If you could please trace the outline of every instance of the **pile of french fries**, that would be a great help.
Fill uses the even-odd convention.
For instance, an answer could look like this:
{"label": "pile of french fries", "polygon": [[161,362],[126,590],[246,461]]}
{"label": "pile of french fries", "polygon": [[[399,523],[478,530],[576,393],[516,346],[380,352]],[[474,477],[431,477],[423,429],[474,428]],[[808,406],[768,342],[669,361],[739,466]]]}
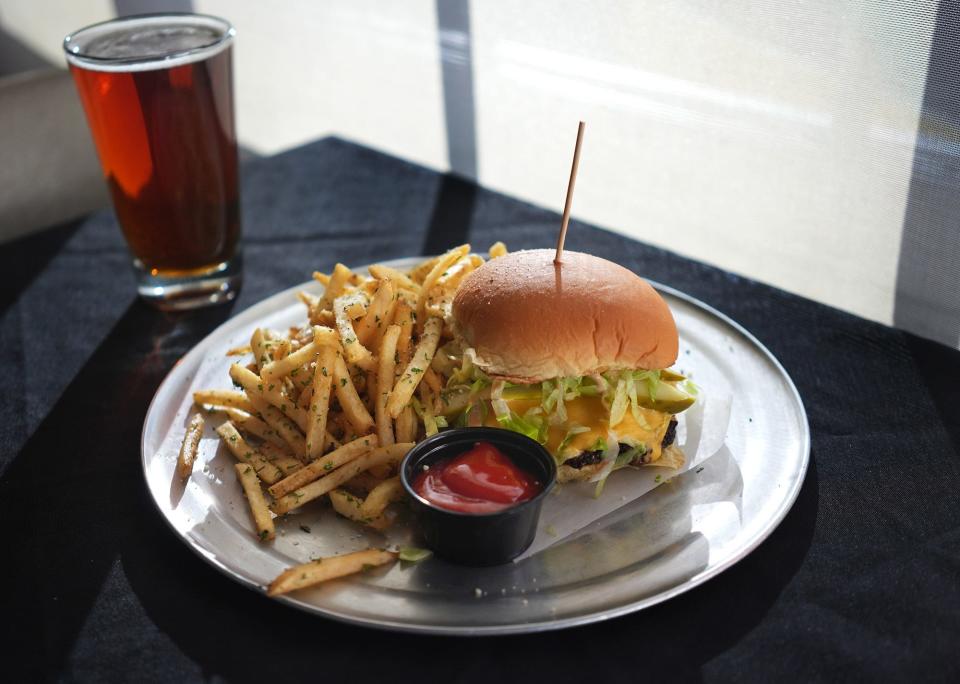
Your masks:
{"label": "pile of french fries", "polygon": [[[258,539],[266,543],[275,537],[274,519],[319,499],[327,499],[338,514],[379,531],[389,528],[395,516],[389,505],[404,496],[397,472],[401,459],[414,444],[444,426],[440,394],[451,370],[450,364],[434,363],[439,348],[453,338],[450,311],[459,282],[484,262],[484,258],[470,252],[470,245],[462,245],[404,272],[382,265],[369,266],[369,277],[338,263],[331,274],[315,272],[312,277],[325,287],[322,296],[298,293],[308,313],[304,325],[282,332],[259,328],[253,331],[249,346],[231,350],[233,356],[251,356],[251,361],[232,363],[229,374],[237,390],[198,390],[192,398],[200,412],[190,421],[176,469],[180,478],[189,476],[203,428],[203,415],[224,419],[215,430],[236,461],[237,477],[247,497]],[[313,562],[289,569],[271,584],[269,594],[282,593],[395,560],[397,553],[372,549]],[[490,259],[507,253],[502,242],[489,248]]]}

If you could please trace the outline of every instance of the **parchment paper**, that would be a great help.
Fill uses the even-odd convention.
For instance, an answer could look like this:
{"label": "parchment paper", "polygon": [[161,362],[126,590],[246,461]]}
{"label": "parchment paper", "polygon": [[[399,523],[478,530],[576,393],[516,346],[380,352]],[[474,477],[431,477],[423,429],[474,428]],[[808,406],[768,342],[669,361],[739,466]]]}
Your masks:
{"label": "parchment paper", "polygon": [[596,483],[586,482],[568,483],[557,486],[544,502],[537,534],[530,548],[515,560],[519,561],[564,540],[590,524],[645,494],[669,479],[701,464],[720,450],[724,442],[731,410],[731,396],[718,393],[709,396],[701,389],[696,402],[690,409],[678,415],[677,443],[686,457],[686,463],[679,469],[650,466],[624,468],[609,475],[599,499],[595,497]]}

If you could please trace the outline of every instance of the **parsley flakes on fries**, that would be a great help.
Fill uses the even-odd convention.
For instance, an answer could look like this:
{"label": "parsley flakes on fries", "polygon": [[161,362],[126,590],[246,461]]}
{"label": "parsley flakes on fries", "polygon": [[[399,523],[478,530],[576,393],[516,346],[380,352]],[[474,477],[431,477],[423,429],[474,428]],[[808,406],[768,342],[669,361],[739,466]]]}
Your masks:
{"label": "parsley flakes on fries", "polygon": [[[313,273],[313,278],[325,287],[322,297],[303,292],[297,295],[306,308],[304,323],[287,331],[253,330],[249,345],[231,349],[230,376],[237,390],[204,390],[193,393],[194,404],[209,416],[226,419],[215,430],[238,462],[236,472],[249,504],[260,542],[274,539],[273,518],[325,497],[340,515],[381,532],[392,525],[394,516],[388,505],[404,498],[397,474],[400,461],[413,444],[437,432],[453,411],[469,417],[463,406],[452,406],[441,390],[449,384],[460,384],[465,369],[452,331],[450,311],[455,292],[463,278],[485,261],[470,251],[470,245],[462,245],[404,272],[384,265],[369,266],[369,277],[337,263],[331,274]],[[316,561],[288,569],[270,585],[269,595],[281,594],[395,560],[398,554],[372,549]],[[498,242],[490,248],[490,259],[506,254],[506,246]]]}

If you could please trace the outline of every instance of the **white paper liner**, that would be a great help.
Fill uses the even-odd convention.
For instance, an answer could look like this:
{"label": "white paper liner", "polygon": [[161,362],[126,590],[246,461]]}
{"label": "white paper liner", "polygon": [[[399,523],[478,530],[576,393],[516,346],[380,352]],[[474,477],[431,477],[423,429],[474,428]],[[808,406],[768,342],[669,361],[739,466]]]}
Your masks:
{"label": "white paper liner", "polygon": [[708,398],[702,390],[695,404],[689,409],[678,416],[677,443],[686,457],[686,463],[678,469],[650,466],[635,468],[624,468],[615,472],[607,479],[600,497],[595,499],[596,483],[586,482],[568,483],[558,486],[544,501],[537,534],[530,548],[515,560],[520,561],[564,540],[590,524],[645,494],[669,479],[701,464],[720,450],[724,443],[730,415],[732,400],[728,394],[714,394]]}

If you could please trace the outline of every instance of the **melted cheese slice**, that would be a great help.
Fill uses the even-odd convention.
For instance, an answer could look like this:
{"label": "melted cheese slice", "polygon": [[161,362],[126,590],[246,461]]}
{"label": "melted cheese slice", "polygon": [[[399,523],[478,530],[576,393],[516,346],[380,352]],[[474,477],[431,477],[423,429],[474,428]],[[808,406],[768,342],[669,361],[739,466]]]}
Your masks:
{"label": "melted cheese slice", "polygon": [[[568,419],[567,424],[549,427],[546,447],[552,454],[556,455],[570,425],[575,424],[589,428],[586,432],[573,436],[563,450],[561,461],[593,448],[599,439],[606,440],[611,429],[617,435],[619,442],[634,445],[646,444],[650,462],[657,461],[661,455],[661,445],[671,419],[670,414],[643,408],[638,409],[644,423],[638,423],[629,409],[620,423],[609,427],[609,412],[599,397],[580,397],[565,403]],[[511,410],[522,416],[529,410],[540,405],[538,400],[517,400],[507,401]],[[484,424],[494,427],[500,426],[491,410]]]}

